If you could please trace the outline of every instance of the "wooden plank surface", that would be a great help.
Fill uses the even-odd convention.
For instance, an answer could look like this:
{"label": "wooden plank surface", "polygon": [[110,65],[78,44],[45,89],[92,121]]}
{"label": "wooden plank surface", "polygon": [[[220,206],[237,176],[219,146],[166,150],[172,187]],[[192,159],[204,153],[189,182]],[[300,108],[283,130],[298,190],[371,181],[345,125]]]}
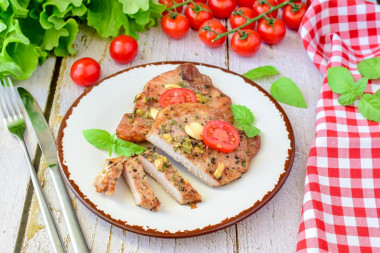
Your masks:
{"label": "wooden plank surface", "polygon": [[[292,123],[296,138],[296,158],[291,174],[280,192],[262,209],[247,219],[227,229],[203,236],[183,239],[160,239],[134,234],[111,225],[90,212],[70,193],[74,207],[88,244],[92,252],[258,252],[294,252],[302,203],[304,177],[307,155],[314,135],[315,107],[322,79],[319,73],[310,61],[303,49],[300,40],[295,32],[289,32],[284,41],[275,47],[264,45],[254,57],[244,58],[236,56],[227,45],[217,49],[206,48],[200,41],[196,32],[192,31],[184,39],[177,41],[167,38],[158,27],[140,35],[139,42],[139,54],[132,64],[136,65],[158,61],[177,60],[203,62],[230,69],[241,74],[252,68],[263,65],[275,65],[283,75],[290,77],[297,83],[304,95],[309,108],[305,110],[287,106],[283,106]],[[72,83],[69,74],[70,68],[74,61],[82,57],[91,57],[100,62],[102,69],[102,78],[133,65],[118,65],[109,57],[108,48],[110,41],[98,37],[92,29],[82,27],[74,44],[79,54],[62,60],[53,103],[49,123],[56,135],[62,118],[73,101],[82,93],[83,89]],[[50,245],[35,196],[33,197],[22,247],[22,252],[51,252]],[[73,253],[71,244],[48,171],[42,158],[39,174],[44,186],[44,191],[47,197],[68,251]],[[14,229],[13,234],[5,233],[8,237],[0,237],[0,243],[9,239],[9,250],[13,249],[20,217],[1,221],[0,225],[7,224]],[[26,177],[12,200],[16,210],[21,210],[24,203],[26,184],[29,178]],[[45,97],[37,92],[32,92],[42,107],[47,96],[47,89],[38,84],[39,89],[45,89]],[[38,69],[35,76],[47,77],[46,73],[52,73],[52,67],[49,71],[46,63],[43,68]],[[256,80],[268,91],[275,78]],[[5,164],[6,154],[2,149],[0,157]],[[0,128],[0,138],[8,134]],[[26,167],[19,162],[18,167],[25,172]]]}
{"label": "wooden plank surface", "polygon": [[[0,203],[3,203],[0,213],[0,224],[1,229],[0,234],[1,252],[12,252],[14,248],[22,215],[26,195],[30,181],[30,175],[25,158],[20,145],[16,138],[10,135],[4,124],[1,121],[0,126],[0,175],[3,180],[0,185]],[[45,64],[29,79],[25,81],[13,81],[15,86],[21,86],[27,89],[36,99],[42,110],[45,110],[51,80],[53,75],[53,71],[55,63],[55,58],[49,58]],[[28,121],[27,122],[28,127],[25,136],[26,143],[32,160],[36,152],[37,143],[35,135]]]}

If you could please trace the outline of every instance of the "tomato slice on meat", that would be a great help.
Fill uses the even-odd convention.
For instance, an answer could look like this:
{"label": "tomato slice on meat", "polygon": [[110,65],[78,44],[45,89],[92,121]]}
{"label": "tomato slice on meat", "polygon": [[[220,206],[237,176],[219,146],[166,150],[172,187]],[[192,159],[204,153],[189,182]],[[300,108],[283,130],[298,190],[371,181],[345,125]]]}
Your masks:
{"label": "tomato slice on meat", "polygon": [[159,100],[159,102],[162,108],[164,108],[169,105],[187,103],[196,103],[197,99],[196,94],[192,91],[188,89],[182,88],[173,88],[164,92],[161,96]]}
{"label": "tomato slice on meat", "polygon": [[202,134],[202,138],[205,144],[210,147],[214,149],[218,150],[224,153],[228,153],[234,151],[238,146],[240,142],[240,136],[238,132],[234,126],[229,123],[223,121],[217,120],[213,120],[208,122],[205,126]]}

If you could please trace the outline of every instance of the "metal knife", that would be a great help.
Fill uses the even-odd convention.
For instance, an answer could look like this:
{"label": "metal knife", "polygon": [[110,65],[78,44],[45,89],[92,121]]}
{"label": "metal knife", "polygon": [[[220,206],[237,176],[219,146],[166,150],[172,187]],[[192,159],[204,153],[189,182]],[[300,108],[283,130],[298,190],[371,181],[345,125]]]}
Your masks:
{"label": "metal knife", "polygon": [[72,243],[75,252],[81,253],[84,252],[89,252],[87,245],[74,212],[70,199],[59,171],[56,144],[51,130],[38,105],[30,93],[20,86],[18,92],[25,107],[25,109],[28,115],[37,137],[39,145],[47,163],[58,197],[59,201]]}

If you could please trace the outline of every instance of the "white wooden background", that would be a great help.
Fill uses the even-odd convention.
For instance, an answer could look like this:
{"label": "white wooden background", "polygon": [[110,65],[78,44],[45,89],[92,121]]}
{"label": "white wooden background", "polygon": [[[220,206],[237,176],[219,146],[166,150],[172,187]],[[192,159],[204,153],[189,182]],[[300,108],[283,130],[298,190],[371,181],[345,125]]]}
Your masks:
{"label": "white wooden background", "polygon": [[[53,104],[46,112],[51,127],[56,137],[61,120],[72,102],[82,93],[83,89],[75,85],[70,78],[70,68],[74,61],[83,57],[91,57],[100,62],[102,69],[102,78],[128,67],[145,63],[170,60],[193,61],[207,63],[226,68],[241,74],[257,66],[268,65],[275,65],[282,74],[289,77],[298,84],[309,106],[306,110],[282,105],[291,120],[296,140],[296,154],[294,164],[289,177],[283,187],[273,199],[259,211],[243,221],[226,229],[207,235],[183,239],[161,239],[134,234],[109,224],[96,216],[80,203],[70,191],[70,196],[89,247],[94,252],[294,252],[302,205],[304,179],[307,157],[314,136],[315,108],[322,81],[322,77],[307,56],[296,33],[288,30],[285,38],[279,45],[273,46],[262,45],[258,53],[251,58],[242,58],[233,53],[228,43],[217,49],[206,48],[198,38],[197,32],[192,31],[183,39],[178,41],[170,39],[163,34],[160,28],[155,28],[139,36],[139,54],[130,65],[117,65],[107,53],[110,40],[100,39],[92,29],[81,27],[74,46],[78,51],[76,56],[57,60],[53,57],[40,67],[30,79],[16,84],[26,87],[37,100],[40,106],[45,110],[47,104]],[[30,184],[30,178],[22,152],[17,141],[9,135],[4,126],[0,123],[0,175],[2,179],[0,186],[0,201],[2,208],[0,208],[0,252],[20,251],[25,252],[51,252],[51,248],[33,189]],[[39,160],[35,136],[29,126],[26,136],[28,148],[38,167],[38,175],[69,253],[73,252],[71,244],[53,187],[51,179],[43,159]],[[267,79],[260,79],[255,81],[268,91],[271,83],[278,77]]]}

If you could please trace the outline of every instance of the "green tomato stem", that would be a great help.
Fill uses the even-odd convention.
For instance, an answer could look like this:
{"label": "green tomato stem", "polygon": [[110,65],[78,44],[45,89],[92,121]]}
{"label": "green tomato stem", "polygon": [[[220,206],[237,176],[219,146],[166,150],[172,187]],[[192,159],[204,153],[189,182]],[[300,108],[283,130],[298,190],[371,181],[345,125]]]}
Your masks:
{"label": "green tomato stem", "polygon": [[167,8],[168,11],[173,10],[177,8],[187,4],[189,3],[193,3],[193,0],[187,0],[181,3],[175,3],[169,8]]}
{"label": "green tomato stem", "polygon": [[214,42],[219,39],[237,31],[240,29],[245,27],[258,20],[277,10],[293,2],[295,0],[289,0],[275,6],[270,7],[272,8],[266,12],[261,14],[258,16],[254,18],[249,19],[248,18],[246,23],[240,26],[228,31],[224,33],[217,33],[217,37],[216,37],[211,41]]}

